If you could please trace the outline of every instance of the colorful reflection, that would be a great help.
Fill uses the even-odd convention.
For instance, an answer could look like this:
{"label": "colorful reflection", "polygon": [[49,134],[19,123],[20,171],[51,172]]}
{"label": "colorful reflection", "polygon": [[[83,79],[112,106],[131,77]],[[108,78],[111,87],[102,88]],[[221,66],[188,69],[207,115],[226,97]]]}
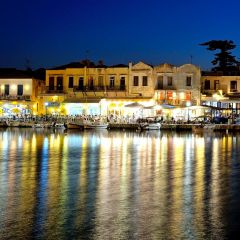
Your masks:
{"label": "colorful reflection", "polygon": [[42,239],[189,239],[214,239],[231,237],[238,229],[238,219],[240,215],[238,205],[240,198],[239,194],[240,176],[239,170],[240,162],[240,135],[212,134],[202,135],[154,132],[139,132],[99,131],[69,132],[26,129],[0,130],[0,239],[26,239],[30,237]]}

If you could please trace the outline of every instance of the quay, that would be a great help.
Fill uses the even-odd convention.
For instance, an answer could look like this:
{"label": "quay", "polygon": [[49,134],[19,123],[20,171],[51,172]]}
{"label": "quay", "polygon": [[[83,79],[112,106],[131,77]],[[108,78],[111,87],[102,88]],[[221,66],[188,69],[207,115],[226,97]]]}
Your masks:
{"label": "quay", "polygon": [[[240,124],[209,124],[183,123],[180,124],[176,123],[161,123],[160,130],[177,131],[194,131],[195,128],[204,128],[204,130],[208,131],[217,131],[236,132],[240,132]],[[138,130],[141,128],[140,127],[139,123],[119,123],[111,122],[109,123],[108,124],[108,129],[131,130]],[[13,127],[22,128],[32,128],[35,123],[36,125],[36,121],[25,121],[27,122],[21,121],[12,121],[11,124],[6,125],[6,122],[0,121],[0,128],[9,128]],[[40,121],[39,124],[42,124],[49,125],[49,122],[45,121]],[[62,120],[60,124],[65,124],[65,126],[67,125],[67,121]]]}

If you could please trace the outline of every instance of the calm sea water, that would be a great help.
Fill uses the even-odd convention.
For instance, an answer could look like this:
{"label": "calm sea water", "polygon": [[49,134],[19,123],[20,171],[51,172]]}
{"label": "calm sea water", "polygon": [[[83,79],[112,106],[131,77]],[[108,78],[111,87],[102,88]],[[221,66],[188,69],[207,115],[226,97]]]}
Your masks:
{"label": "calm sea water", "polygon": [[147,133],[111,131],[104,130],[98,131],[70,132],[24,129],[0,130],[0,239],[180,239],[233,239],[240,226],[240,135],[234,134],[202,134],[161,132],[155,131]]}

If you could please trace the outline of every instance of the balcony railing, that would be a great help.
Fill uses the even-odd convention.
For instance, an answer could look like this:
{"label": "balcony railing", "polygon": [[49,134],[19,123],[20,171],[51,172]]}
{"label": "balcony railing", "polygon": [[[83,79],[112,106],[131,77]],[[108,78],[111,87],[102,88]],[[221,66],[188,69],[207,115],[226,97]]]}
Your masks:
{"label": "balcony railing", "polygon": [[74,92],[88,92],[95,91],[93,92],[102,91],[124,91],[126,90],[126,86],[124,85],[120,85],[122,86],[80,86],[80,87],[78,86],[74,86],[73,89]]}
{"label": "balcony railing", "polygon": [[0,100],[21,100],[30,101],[31,99],[30,95],[0,95]]}
{"label": "balcony railing", "polygon": [[63,87],[58,87],[54,86],[54,87],[45,86],[43,89],[43,93],[50,94],[61,93],[65,93],[63,89]]}
{"label": "balcony railing", "polygon": [[105,90],[104,86],[74,86],[73,89],[74,92],[89,91],[103,91]]}
{"label": "balcony railing", "polygon": [[119,86],[106,86],[107,91],[125,91],[126,90],[126,86],[125,85],[121,85]]}

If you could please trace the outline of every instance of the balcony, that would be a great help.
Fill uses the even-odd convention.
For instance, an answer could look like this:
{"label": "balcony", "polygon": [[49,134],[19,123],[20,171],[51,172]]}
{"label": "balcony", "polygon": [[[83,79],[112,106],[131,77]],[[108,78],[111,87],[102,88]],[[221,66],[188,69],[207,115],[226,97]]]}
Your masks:
{"label": "balcony", "polygon": [[99,91],[103,91],[105,90],[104,86],[74,86],[73,88],[73,92],[87,92],[87,91],[89,92],[94,91],[92,92]]}
{"label": "balcony", "polygon": [[0,95],[0,100],[6,100],[15,101],[19,100],[26,101],[31,101],[31,96],[29,95]]}
{"label": "balcony", "polygon": [[126,86],[125,85],[121,85],[119,86],[106,86],[106,90],[109,91],[126,91]]}
{"label": "balcony", "polygon": [[54,86],[54,88],[47,86],[45,86],[42,90],[42,94],[64,94],[65,92],[63,89],[63,87],[58,87]]}
{"label": "balcony", "polygon": [[73,92],[90,92],[107,91],[126,91],[126,86],[124,85],[120,85],[122,86],[84,86],[78,87],[80,86],[74,86],[73,88]]}

